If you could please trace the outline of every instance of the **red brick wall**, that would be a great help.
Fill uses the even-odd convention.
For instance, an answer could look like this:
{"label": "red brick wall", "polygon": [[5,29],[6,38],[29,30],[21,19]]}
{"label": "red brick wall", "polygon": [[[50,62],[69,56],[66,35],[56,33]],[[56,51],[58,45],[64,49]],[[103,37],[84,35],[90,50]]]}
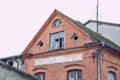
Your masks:
{"label": "red brick wall", "polygon": [[[92,56],[91,58],[91,53],[97,51],[95,50],[99,47],[95,48],[94,48],[86,49],[88,48],[83,49],[79,48],[72,51],[70,50],[67,51],[69,52],[62,52],[60,55],[59,51],[55,52],[47,53],[44,55],[37,55],[32,57],[28,59],[25,59],[25,64],[27,64],[27,69],[25,66],[26,71],[31,74],[33,75],[38,72],[45,72],[46,74],[46,80],[67,80],[67,71],[71,70],[76,69],[82,70],[82,79],[85,80],[97,80],[97,69],[96,58],[93,60]],[[105,49],[104,50],[103,52],[102,50],[101,59],[101,80],[108,80],[108,72],[111,71],[115,72],[117,77],[116,76],[117,80],[119,80],[120,79],[120,75],[119,77],[120,71],[120,58],[117,56],[112,54],[117,52],[114,51],[110,52]],[[77,52],[83,53],[83,60],[81,61],[69,62],[61,63],[46,65],[38,66],[34,66],[34,60],[36,59],[40,59],[46,57],[46,58],[52,56],[57,56],[61,55],[74,54],[79,53]],[[53,55],[48,55],[51,54]],[[117,54],[119,54],[118,52]]]}
{"label": "red brick wall", "polygon": [[[89,35],[75,26],[66,19],[63,17],[59,15],[55,15],[52,19],[50,19],[49,23],[46,24],[42,30],[38,37],[35,41],[34,43],[27,52],[27,53],[31,53],[34,54],[33,56],[29,57],[25,57],[25,71],[33,75],[38,72],[45,72],[46,74],[46,80],[67,80],[67,71],[74,69],[77,69],[82,70],[82,79],[85,80],[97,80],[97,67],[96,56],[94,60],[91,56],[92,52],[96,52],[98,48],[97,46],[95,47],[88,48],[84,47],[80,47],[82,46],[86,43],[92,42],[92,40]],[[118,54],[120,54],[120,53],[116,52],[109,48],[104,48],[104,51],[102,51],[101,60],[101,80],[108,80],[108,71],[113,71],[116,73],[117,79],[118,80],[120,80],[120,75],[119,77],[120,71],[120,55],[118,58]],[[68,62],[53,64],[47,65],[35,66],[35,60],[37,59],[48,58],[52,56],[57,56],[64,55],[64,56],[68,54],[75,54],[77,53],[82,53],[83,55],[83,60],[81,61]],[[65,48],[64,50],[60,50],[50,51],[49,49],[50,45],[49,40],[49,35],[53,33],[60,32],[60,31],[64,31],[65,35]],[[58,28],[54,28],[51,26],[52,24],[56,19],[61,19],[63,22],[63,26],[62,26]],[[77,41],[75,43],[71,38],[75,32],[78,36],[79,37]],[[42,48],[38,48],[37,45],[40,40],[43,41],[44,44]],[[80,48],[75,48],[78,47]]]}
{"label": "red brick wall", "polygon": [[[48,24],[45,24],[47,25],[43,27],[46,29],[43,29],[36,40],[32,46],[28,51],[27,53],[31,53],[35,54],[38,53],[45,52],[49,51],[50,47],[50,42],[49,44],[50,39],[49,41],[50,34],[59,32],[64,31],[65,39],[65,48],[72,48],[80,46],[83,46],[85,42],[86,43],[92,42],[91,41],[90,36],[83,31],[78,28],[75,26],[73,28],[73,25],[65,19],[63,17],[56,15],[55,15],[53,19],[50,20]],[[57,19],[61,19],[63,23],[63,26],[62,26],[58,28],[53,28],[52,23],[53,25],[53,22]],[[74,33],[76,33],[78,36],[79,37],[77,41],[75,42],[71,39]],[[40,40],[43,41],[44,45],[42,48],[38,48],[37,45]]]}
{"label": "red brick wall", "polygon": [[115,74],[116,72],[116,80],[120,80],[120,75],[119,77],[120,71],[120,53],[117,52],[109,48],[105,48],[105,49],[102,53],[103,57],[101,57],[101,74],[102,78],[101,76],[102,80],[108,80],[108,74],[106,74],[110,71],[114,72]]}

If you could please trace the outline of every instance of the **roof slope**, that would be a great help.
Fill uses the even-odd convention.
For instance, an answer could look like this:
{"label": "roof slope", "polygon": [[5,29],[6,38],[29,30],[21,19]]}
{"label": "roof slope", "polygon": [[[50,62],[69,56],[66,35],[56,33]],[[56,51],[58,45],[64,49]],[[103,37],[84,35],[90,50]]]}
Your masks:
{"label": "roof slope", "polygon": [[85,26],[80,22],[73,19],[65,15],[59,11],[57,11],[69,20],[78,27],[86,32],[94,38],[101,42],[104,42],[106,46],[107,46],[116,50],[120,52],[120,46],[119,46],[110,40],[104,37],[97,33]]}

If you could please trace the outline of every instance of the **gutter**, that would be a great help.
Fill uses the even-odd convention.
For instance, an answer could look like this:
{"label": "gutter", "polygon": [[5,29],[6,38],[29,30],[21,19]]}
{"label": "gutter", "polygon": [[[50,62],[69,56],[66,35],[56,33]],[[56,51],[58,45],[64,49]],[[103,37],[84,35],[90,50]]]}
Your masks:
{"label": "gutter", "polygon": [[99,43],[102,45],[97,49],[97,80],[101,80],[101,69],[100,62],[100,58],[101,52],[104,46],[105,46],[104,42]]}

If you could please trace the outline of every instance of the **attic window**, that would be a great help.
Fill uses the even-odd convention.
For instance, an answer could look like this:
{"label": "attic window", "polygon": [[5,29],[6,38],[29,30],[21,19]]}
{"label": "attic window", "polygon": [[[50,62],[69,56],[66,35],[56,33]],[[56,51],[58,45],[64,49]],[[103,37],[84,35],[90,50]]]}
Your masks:
{"label": "attic window", "polygon": [[58,19],[54,21],[53,26],[54,27],[58,27],[62,26],[62,21],[59,19]]}
{"label": "attic window", "polygon": [[50,50],[60,49],[64,48],[64,32],[58,32],[60,33],[51,34],[50,37]]}
{"label": "attic window", "polygon": [[37,46],[39,47],[37,48],[41,48],[43,46],[43,42],[40,40]]}
{"label": "attic window", "polygon": [[75,42],[76,40],[77,42],[78,38],[77,34],[74,34],[72,38]]}
{"label": "attic window", "polygon": [[7,63],[10,65],[13,66],[13,62],[11,61]]}

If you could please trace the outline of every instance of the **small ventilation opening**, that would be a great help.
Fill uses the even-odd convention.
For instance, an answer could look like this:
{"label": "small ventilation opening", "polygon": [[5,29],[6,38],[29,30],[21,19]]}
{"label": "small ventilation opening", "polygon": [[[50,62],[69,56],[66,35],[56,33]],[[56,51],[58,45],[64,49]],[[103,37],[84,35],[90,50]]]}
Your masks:
{"label": "small ventilation opening", "polygon": [[78,37],[75,33],[72,38],[75,42],[76,41],[78,40]]}
{"label": "small ventilation opening", "polygon": [[39,41],[38,46],[40,49],[43,45],[43,42],[41,41]]}

